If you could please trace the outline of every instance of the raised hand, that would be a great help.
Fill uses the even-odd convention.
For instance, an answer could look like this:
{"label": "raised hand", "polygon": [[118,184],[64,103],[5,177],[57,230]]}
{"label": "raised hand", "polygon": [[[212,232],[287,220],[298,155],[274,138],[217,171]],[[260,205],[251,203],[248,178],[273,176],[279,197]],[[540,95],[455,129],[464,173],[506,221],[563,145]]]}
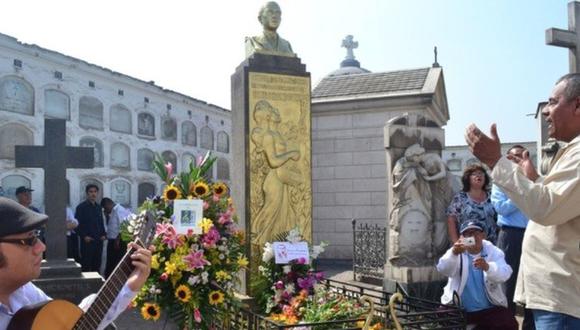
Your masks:
{"label": "raised hand", "polygon": [[517,164],[521,168],[523,172],[531,181],[535,181],[539,176],[533,163],[529,156],[529,151],[525,150],[520,158],[516,155],[508,154],[507,158]]}
{"label": "raised hand", "polygon": [[492,124],[490,130],[490,136],[488,136],[481,131],[476,125],[472,123],[466,129],[465,138],[470,150],[481,162],[485,164],[491,169],[492,169],[501,157],[501,145],[497,132],[496,123]]}

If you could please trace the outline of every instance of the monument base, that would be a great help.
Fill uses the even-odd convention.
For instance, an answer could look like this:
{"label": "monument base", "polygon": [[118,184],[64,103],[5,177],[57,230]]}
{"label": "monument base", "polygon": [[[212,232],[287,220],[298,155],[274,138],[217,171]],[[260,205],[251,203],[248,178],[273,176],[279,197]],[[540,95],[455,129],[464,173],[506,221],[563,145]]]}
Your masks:
{"label": "monument base", "polygon": [[41,276],[32,282],[45,292],[49,296],[54,299],[62,299],[77,304],[81,302],[85,297],[93,293],[97,293],[103,284],[103,278],[96,272],[82,272],[80,266],[72,259],[57,261],[49,261],[43,260],[41,268]]}
{"label": "monument base", "polygon": [[439,301],[443,292],[443,288],[447,282],[447,278],[442,275],[436,270],[435,266],[409,267],[404,267],[394,266],[390,264],[385,264],[385,277],[383,281],[383,287],[386,292],[395,292],[397,289],[397,284],[411,296],[435,301]]}

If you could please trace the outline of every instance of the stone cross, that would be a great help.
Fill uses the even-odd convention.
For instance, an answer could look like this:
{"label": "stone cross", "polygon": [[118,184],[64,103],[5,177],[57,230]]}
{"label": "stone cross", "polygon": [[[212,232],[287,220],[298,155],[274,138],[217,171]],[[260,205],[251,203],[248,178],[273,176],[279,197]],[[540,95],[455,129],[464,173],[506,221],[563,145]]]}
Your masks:
{"label": "stone cross", "polygon": [[346,48],[347,50],[347,55],[344,59],[350,59],[354,60],[355,59],[354,55],[353,50],[354,49],[358,48],[358,42],[354,41],[352,35],[347,35],[343,41],[342,42],[342,47]]}
{"label": "stone cross", "polygon": [[93,148],[79,147],[66,147],[66,121],[62,119],[45,119],[44,136],[44,146],[15,146],[15,167],[40,168],[44,169],[44,202],[46,213],[49,217],[46,239],[47,243],[46,257],[47,261],[66,261],[67,257],[66,222],[66,209],[68,201],[67,195],[69,194],[66,178],[66,168],[93,168],[94,162],[94,155]]}
{"label": "stone cross", "polygon": [[568,4],[568,30],[564,30],[555,28],[546,29],[546,44],[556,46],[569,48],[569,67],[570,73],[575,73],[580,71],[580,25],[576,24],[580,17],[580,2],[573,1]]}

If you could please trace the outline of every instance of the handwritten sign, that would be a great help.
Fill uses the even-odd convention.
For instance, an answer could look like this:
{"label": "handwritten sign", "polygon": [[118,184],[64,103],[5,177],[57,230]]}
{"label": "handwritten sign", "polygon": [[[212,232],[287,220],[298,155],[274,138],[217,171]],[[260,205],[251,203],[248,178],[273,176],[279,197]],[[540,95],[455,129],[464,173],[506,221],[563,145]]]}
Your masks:
{"label": "handwritten sign", "polygon": [[305,264],[309,264],[309,251],[307,242],[290,243],[288,242],[274,242],[273,246],[276,264],[288,264],[290,261],[303,259]]}
{"label": "handwritten sign", "polygon": [[191,200],[174,200],[174,213],[175,217],[173,224],[177,233],[183,234],[187,234],[188,230],[192,229],[194,234],[201,234],[202,230],[199,226],[203,216],[203,201],[198,199],[193,199]]}

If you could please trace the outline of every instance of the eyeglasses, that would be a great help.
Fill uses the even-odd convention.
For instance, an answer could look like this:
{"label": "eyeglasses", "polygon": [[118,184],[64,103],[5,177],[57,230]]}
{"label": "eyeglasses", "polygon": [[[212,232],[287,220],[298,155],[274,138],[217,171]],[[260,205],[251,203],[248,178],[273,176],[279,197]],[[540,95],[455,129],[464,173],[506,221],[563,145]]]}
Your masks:
{"label": "eyeglasses", "polygon": [[0,238],[0,243],[7,243],[20,245],[34,247],[39,240],[41,236],[41,232],[40,230],[36,230],[32,232],[32,236],[27,238],[16,238],[12,239]]}

